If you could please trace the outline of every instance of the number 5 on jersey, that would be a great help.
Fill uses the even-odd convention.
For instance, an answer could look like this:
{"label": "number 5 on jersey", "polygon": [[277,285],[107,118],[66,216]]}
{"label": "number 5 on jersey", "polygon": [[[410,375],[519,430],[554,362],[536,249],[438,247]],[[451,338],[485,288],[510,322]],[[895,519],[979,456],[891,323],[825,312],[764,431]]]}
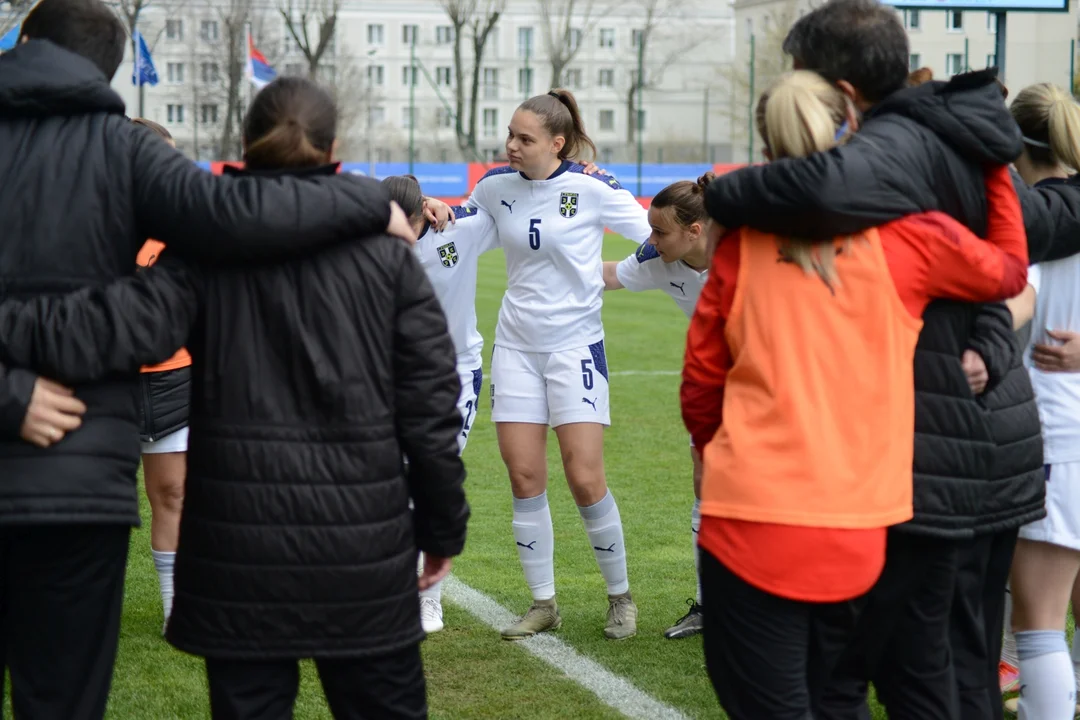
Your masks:
{"label": "number 5 on jersey", "polygon": [[530,220],[529,237],[529,244],[532,250],[537,250],[540,248],[540,230],[539,226],[541,223],[541,219],[535,218]]}

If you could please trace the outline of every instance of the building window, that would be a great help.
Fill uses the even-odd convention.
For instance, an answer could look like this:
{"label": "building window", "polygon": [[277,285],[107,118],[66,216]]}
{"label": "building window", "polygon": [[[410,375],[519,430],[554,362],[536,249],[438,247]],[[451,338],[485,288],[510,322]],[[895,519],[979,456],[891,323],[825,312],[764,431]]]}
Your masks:
{"label": "building window", "polygon": [[612,28],[601,28],[599,35],[599,46],[602,48],[615,48],[615,30]]}
{"label": "building window", "polygon": [[444,107],[437,108],[437,125],[439,128],[446,129],[452,128],[454,124],[452,111]]}
{"label": "building window", "polygon": [[415,108],[407,107],[402,107],[402,129],[408,129],[413,126],[414,118],[414,112]]}
{"label": "building window", "polygon": [[219,26],[217,20],[202,20],[200,26],[200,38],[206,42],[217,42],[219,39]]}
{"label": "building window", "polygon": [[632,31],[632,35],[631,39],[632,43],[632,47],[636,49],[640,47],[643,35],[643,31],[636,29]]}
{"label": "building window", "polygon": [[408,87],[410,84],[410,76],[411,78],[411,84],[414,88],[418,83],[418,67],[403,66],[402,71],[402,85]]}
{"label": "building window", "polygon": [[367,36],[368,44],[373,45],[384,45],[384,26],[380,24],[369,24],[367,27]]}
{"label": "building window", "polygon": [[201,113],[201,120],[202,124],[216,124],[218,121],[218,106],[215,104],[205,104],[200,107]]}
{"label": "building window", "polygon": [[917,30],[921,29],[921,20],[920,11],[916,9],[903,10],[904,27],[909,30]]}
{"label": "building window", "polygon": [[748,41],[750,37],[754,35],[754,29],[753,18],[746,18],[745,23],[745,31]]}
{"label": "building window", "polygon": [[913,53],[909,55],[909,71],[913,71],[917,70],[921,68],[921,55],[917,53]]}
{"label": "building window", "polygon": [[441,66],[436,68],[436,84],[442,87],[449,87],[453,85],[452,72],[452,67]]}
{"label": "building window", "polygon": [[614,88],[614,69],[601,69],[599,72],[599,80],[598,85],[602,88]]}
{"label": "building window", "polygon": [[613,152],[611,148],[602,148],[600,154],[600,158],[601,162],[609,164],[613,162]]}
{"label": "building window", "polygon": [[986,26],[988,33],[997,34],[997,14],[992,12],[987,12]]}
{"label": "building window", "polygon": [[564,71],[563,82],[564,87],[571,89],[580,89],[582,84],[582,71],[579,69],[568,69]]}
{"label": "building window", "polygon": [[989,68],[996,67],[997,64],[996,59],[996,53],[987,54],[986,61],[986,67]]}
{"label": "building window", "polygon": [[963,32],[963,15],[962,11],[956,10],[951,10],[946,12],[946,24],[948,32]]}
{"label": "building window", "polygon": [[485,68],[483,71],[483,95],[484,99],[498,99],[498,70],[494,68]]}
{"label": "building window", "polygon": [[582,30],[574,28],[570,30],[569,37],[569,48],[571,52],[575,52],[581,47],[582,39]]}
{"label": "building window", "polygon": [[184,106],[181,104],[167,104],[167,123],[184,123]]}
{"label": "building window", "polygon": [[301,77],[305,75],[302,63],[289,63],[285,65],[285,70],[284,75],[292,77]]}
{"label": "building window", "polygon": [[167,79],[170,84],[180,84],[184,83],[184,64],[171,62],[167,64]]}
{"label": "building window", "polygon": [[201,72],[202,82],[207,84],[220,82],[220,75],[218,63],[202,63],[201,68]]}
{"label": "building window", "polygon": [[945,68],[947,76],[951,76],[963,73],[964,69],[963,54],[953,53],[955,54],[947,54],[946,58]]}
{"label": "building window", "polygon": [[384,85],[384,66],[380,65],[369,65],[367,69],[367,74],[369,85],[380,86],[380,87]]}
{"label": "building window", "polygon": [[527,58],[533,55],[533,27],[522,27],[518,29],[518,51],[519,57]]}
{"label": "building window", "polygon": [[644,131],[646,130],[646,121],[647,119],[645,110],[637,110],[636,117],[635,130]]}
{"label": "building window", "polygon": [[483,137],[495,137],[497,134],[497,110],[492,108],[483,109]]}
{"label": "building window", "polygon": [[383,124],[385,122],[386,116],[385,108],[381,107],[372,107],[369,113],[369,117],[372,125],[375,126]]}
{"label": "building window", "polygon": [[600,130],[609,131],[614,130],[615,116],[614,110],[601,110],[599,113],[599,124]]}
{"label": "building window", "polygon": [[183,41],[183,21],[179,19],[171,19],[166,21],[166,37],[168,40]]}
{"label": "building window", "polygon": [[529,96],[532,96],[533,78],[533,68],[523,68],[518,70],[518,89],[519,93]]}
{"label": "building window", "polygon": [[402,37],[402,41],[404,45],[408,46],[417,42],[418,30],[418,25],[407,24],[402,27],[403,32]]}
{"label": "building window", "polygon": [[453,26],[436,26],[436,43],[439,45],[448,45],[453,43]]}

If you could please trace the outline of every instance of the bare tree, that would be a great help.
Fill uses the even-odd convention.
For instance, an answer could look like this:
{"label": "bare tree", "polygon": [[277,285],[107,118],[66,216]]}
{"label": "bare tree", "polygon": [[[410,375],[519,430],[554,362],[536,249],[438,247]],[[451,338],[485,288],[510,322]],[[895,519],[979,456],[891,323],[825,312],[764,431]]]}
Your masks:
{"label": "bare tree", "polygon": [[[603,11],[597,12],[595,0],[538,0],[538,7],[541,20],[543,40],[551,68],[551,87],[559,87],[564,70],[579,52],[583,37],[589,37],[592,30],[603,15]],[[579,22],[578,27],[573,26],[575,21]]]}
{"label": "bare tree", "polygon": [[[319,66],[325,55],[333,52],[335,30],[343,0],[278,0],[278,9],[285,23],[285,29],[307,61],[309,79],[314,80],[319,78]],[[317,28],[318,34],[313,36],[309,31]]]}
{"label": "bare tree", "polygon": [[[459,148],[465,156],[476,154],[479,88],[483,55],[490,36],[506,7],[507,0],[439,0],[454,27],[453,49],[455,76],[455,128]],[[463,46],[466,28],[470,34],[472,50],[471,91],[466,99],[465,86],[465,69]],[[466,124],[466,102],[468,102],[468,119]]]}
{"label": "bare tree", "polygon": [[[783,43],[790,29],[798,18],[796,0],[789,0],[781,6],[772,9],[753,30],[754,48],[752,64],[748,37],[744,48],[741,44],[740,59],[725,70],[726,79],[731,91],[731,126],[733,143],[741,139],[749,145],[751,136],[757,138],[757,131],[752,118],[757,101],[762,91],[770,85],[784,72],[791,68],[790,59],[783,53]],[[754,162],[756,158],[748,157],[748,162]]]}
{"label": "bare tree", "polygon": [[239,159],[242,155],[239,140],[243,115],[244,97],[249,81],[244,74],[247,55],[247,29],[252,17],[252,0],[227,0],[216,7],[223,31],[224,71],[221,75],[224,93],[224,125],[219,139],[218,156],[221,160]]}
{"label": "bare tree", "polygon": [[[152,4],[153,0],[118,0],[119,13],[124,23],[130,37],[133,63],[135,63],[139,53],[136,36],[140,16],[145,9]],[[144,86],[140,83],[138,94],[138,116],[144,116],[145,95]]]}
{"label": "bare tree", "polygon": [[[634,47],[640,54],[640,59],[632,73],[626,95],[627,123],[627,142],[633,144],[638,125],[638,112],[641,108],[639,97],[643,92],[660,86],[666,69],[678,59],[692,52],[708,39],[705,33],[700,32],[694,24],[691,14],[692,9],[685,0],[636,0],[640,13],[635,12],[634,16],[642,18],[641,24],[634,32],[639,44]],[[638,66],[643,70],[639,75]]]}

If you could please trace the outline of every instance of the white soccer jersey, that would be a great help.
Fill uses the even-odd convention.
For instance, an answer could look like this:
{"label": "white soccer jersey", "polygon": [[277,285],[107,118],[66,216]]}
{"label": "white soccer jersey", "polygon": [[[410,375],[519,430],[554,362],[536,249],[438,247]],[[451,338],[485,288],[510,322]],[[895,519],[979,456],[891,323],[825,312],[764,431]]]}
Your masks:
{"label": "white soccer jersey", "polygon": [[483,339],[478,331],[475,304],[477,284],[477,267],[479,256],[497,246],[498,235],[491,216],[483,210],[454,207],[456,222],[439,234],[428,228],[415,245],[414,250],[433,286],[447,319],[449,332],[454,342],[459,369],[472,370],[481,366]]}
{"label": "white soccer jersey", "polygon": [[708,278],[708,270],[696,270],[681,260],[670,263],[665,263],[654,246],[646,242],[641,244],[635,253],[621,261],[616,267],[618,281],[628,290],[636,292],[657,289],[661,290],[671,297],[688,318],[692,316],[698,298]]}
{"label": "white soccer jersey", "polygon": [[508,286],[499,314],[495,342],[501,347],[529,352],[555,352],[587,346],[604,338],[601,314],[604,285],[602,277],[602,244],[605,227],[640,243],[652,234],[646,212],[637,200],[612,177],[584,175],[582,166],[566,161],[548,180],[531,180],[508,167],[491,170],[479,181],[467,205],[490,212],[498,229],[499,242],[506,254]]}

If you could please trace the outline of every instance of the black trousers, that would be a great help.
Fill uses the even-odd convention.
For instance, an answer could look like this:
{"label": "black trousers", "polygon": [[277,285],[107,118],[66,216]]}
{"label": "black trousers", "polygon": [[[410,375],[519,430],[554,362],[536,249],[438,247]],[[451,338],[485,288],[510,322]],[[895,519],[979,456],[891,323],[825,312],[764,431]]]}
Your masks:
{"label": "black trousers", "polygon": [[889,532],[885,569],[869,595],[855,638],[844,654],[822,695],[816,717],[820,720],[870,720],[867,702],[868,682],[873,682],[880,702],[885,706],[892,720],[952,720],[958,717],[957,687],[949,636],[949,623],[961,546],[958,541],[916,536],[892,528]]}
{"label": "black trousers", "polygon": [[104,717],[117,652],[130,527],[109,525],[59,526],[32,526],[0,530],[0,639],[5,665],[11,676],[12,704],[15,718],[31,720],[98,720]]}
{"label": "black trousers", "polygon": [[[422,719],[427,717],[425,682],[419,644],[390,654],[360,659],[316,659],[318,673],[332,713],[336,720]],[[212,717],[216,720],[291,720],[299,686],[299,666],[297,660],[248,661],[206,658]]]}
{"label": "black trousers", "polygon": [[739,578],[704,549],[701,553],[700,568],[705,619],[704,642],[707,669],[721,705],[731,720],[811,720],[814,716],[818,694],[856,627],[862,600],[839,603],[807,603],[788,600],[755,588]]}
{"label": "black trousers", "polygon": [[964,543],[962,548],[951,616],[950,638],[955,664],[962,720],[1003,720],[1003,711],[998,674],[1004,619],[1004,595],[1018,534],[1016,528],[1003,532],[979,537]]}

